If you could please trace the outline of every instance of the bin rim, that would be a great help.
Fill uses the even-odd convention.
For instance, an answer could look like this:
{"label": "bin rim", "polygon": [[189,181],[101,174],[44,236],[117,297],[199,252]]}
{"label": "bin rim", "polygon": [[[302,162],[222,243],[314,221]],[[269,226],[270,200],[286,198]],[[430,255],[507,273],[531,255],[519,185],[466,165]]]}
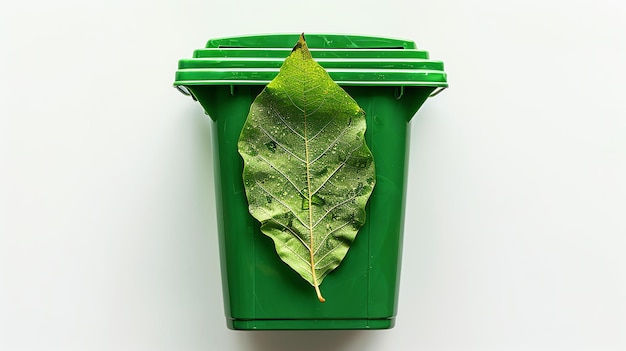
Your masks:
{"label": "bin rim", "polygon": [[[404,70],[382,69],[326,69],[332,79],[341,86],[421,86],[448,87],[444,71],[428,70]],[[220,85],[267,85],[278,73],[280,69],[258,68],[256,69],[189,69],[179,70],[176,75],[175,86]]]}
{"label": "bin rim", "polygon": [[[309,49],[325,48],[336,49],[416,49],[416,43],[410,40],[386,37],[356,34],[310,33],[304,33]],[[254,34],[238,36],[232,36],[209,39],[206,44],[205,48],[250,48],[254,49],[275,48],[292,48],[298,40],[300,33],[274,33],[272,34]]]}
{"label": "bin rim", "polygon": [[[434,60],[402,58],[397,59],[391,58],[384,58],[375,60],[364,58],[319,58],[314,60],[327,70],[338,69],[358,71],[359,70],[388,70],[392,69],[397,71],[416,70],[422,70],[443,71],[443,62]],[[281,67],[285,59],[277,57],[262,57],[258,58],[244,57],[212,57],[206,58],[183,59],[179,60],[178,71],[204,69],[208,70],[223,69],[236,69],[242,72],[269,69],[277,69]]]}
{"label": "bin rim", "polygon": [[[333,80],[342,86],[402,86],[447,87],[447,77],[441,61],[429,59],[428,52],[417,49],[415,43],[409,40],[361,35],[327,34],[306,34],[307,43],[316,60],[322,64],[332,63],[332,67],[325,67]],[[277,61],[284,61],[301,34],[258,34],[250,35],[209,39],[205,48],[194,51],[194,57],[179,60],[174,86],[224,85],[267,85],[278,73]],[[228,66],[227,61],[254,62],[253,67],[240,66],[236,67]],[[332,57],[336,53],[341,53],[341,57]],[[230,53],[237,53],[231,58]]]}
{"label": "bin rim", "polygon": [[[338,48],[308,48],[314,59],[323,58],[343,58],[347,59],[360,58],[374,59],[379,58],[404,58],[429,59],[428,52],[424,50],[412,49],[387,49],[365,48],[360,49]],[[264,48],[223,47],[219,48],[202,48],[194,50],[193,55],[193,59],[220,57],[242,57],[261,58],[265,57],[276,58],[286,58],[292,50],[292,48]]]}

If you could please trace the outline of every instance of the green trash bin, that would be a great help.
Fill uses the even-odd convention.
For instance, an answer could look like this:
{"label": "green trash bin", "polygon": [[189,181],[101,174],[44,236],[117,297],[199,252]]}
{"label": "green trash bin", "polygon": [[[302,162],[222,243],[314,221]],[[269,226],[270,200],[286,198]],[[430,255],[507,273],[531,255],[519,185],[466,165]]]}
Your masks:
{"label": "green trash bin", "polygon": [[260,232],[260,224],[249,213],[242,180],[243,162],[237,150],[238,138],[252,102],[266,84],[276,76],[282,63],[298,40],[299,34],[234,37],[208,40],[206,48],[195,50],[193,58],[179,60],[174,85],[182,92],[198,101],[214,122],[212,126],[218,224],[223,294],[227,325],[230,329],[384,329],[393,327],[397,310],[403,230],[409,132],[408,123],[425,100],[448,86],[442,62],[430,60],[427,51],[417,50],[414,42],[380,37],[310,34],[306,35],[308,45],[314,59],[328,71],[331,77],[349,93],[366,112],[367,131],[365,137],[376,163],[377,182],[366,209],[367,219],[340,266],[328,275],[321,286],[327,301],[321,304],[311,290],[311,285],[280,260],[271,239]]}

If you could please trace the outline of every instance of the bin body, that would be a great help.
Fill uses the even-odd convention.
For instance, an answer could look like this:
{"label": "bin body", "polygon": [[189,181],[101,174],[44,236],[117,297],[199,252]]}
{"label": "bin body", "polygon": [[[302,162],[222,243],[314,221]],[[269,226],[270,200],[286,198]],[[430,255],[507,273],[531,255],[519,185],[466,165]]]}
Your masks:
{"label": "bin body", "polygon": [[263,88],[264,84],[190,84],[185,86],[215,122],[212,127],[215,170],[216,199],[224,304],[228,328],[235,329],[382,329],[393,327],[397,311],[407,175],[407,163],[410,119],[421,105],[438,86],[445,86],[445,81],[439,85],[406,86],[345,84],[344,88],[366,112],[366,143],[373,154],[376,165],[377,182],[366,208],[366,222],[359,231],[343,262],[325,278],[321,286],[327,302],[321,304],[315,296],[312,287],[278,257],[271,239],[260,232],[260,223],[249,214],[242,178],[243,162],[237,151],[237,144],[241,130],[253,101]]}

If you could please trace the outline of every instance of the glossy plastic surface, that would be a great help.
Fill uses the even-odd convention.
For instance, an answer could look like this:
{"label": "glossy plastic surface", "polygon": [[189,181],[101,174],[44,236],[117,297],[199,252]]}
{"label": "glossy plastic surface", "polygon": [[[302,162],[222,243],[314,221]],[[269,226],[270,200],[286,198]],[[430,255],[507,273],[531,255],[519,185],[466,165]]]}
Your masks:
{"label": "glossy plastic surface", "polygon": [[[307,45],[312,48],[355,49],[368,49],[372,48],[391,49],[415,49],[415,43],[412,41],[399,39],[379,37],[356,35],[326,34],[305,34]],[[292,33],[290,34],[275,34],[242,36],[212,39],[208,41],[206,47],[211,48],[235,47],[236,48],[278,48],[285,47],[290,48],[297,42],[300,35],[299,33]]]}
{"label": "glossy plastic surface", "polygon": [[[428,59],[430,54],[426,51],[413,49],[409,50],[385,49],[360,49],[356,50],[338,49],[329,48],[325,49],[312,47],[308,46],[314,59],[324,58],[333,58],[358,59],[371,58],[375,59],[396,58],[419,59]],[[288,47],[282,48],[265,48],[261,49],[247,48],[206,48],[194,50],[193,58],[225,57],[249,57],[254,54],[254,57],[261,57],[279,58],[283,59],[287,57],[292,50]]]}
{"label": "glossy plastic surface", "polygon": [[[306,35],[308,45],[314,58],[328,71],[332,79],[344,86],[424,86],[447,87],[446,75],[441,61],[430,60],[427,52],[416,49],[414,42],[403,40],[362,36],[355,36],[320,34]],[[208,41],[206,48],[195,50],[193,58],[180,59],[174,85],[181,86],[204,85],[265,85],[276,76],[283,61],[290,53],[292,47],[299,37],[296,33],[283,35],[263,35],[214,39]]]}
{"label": "glossy plastic surface", "polygon": [[262,35],[208,40],[206,48],[194,51],[194,58],[180,60],[174,85],[200,102],[209,116],[216,122],[212,127],[221,268],[227,326],[233,329],[384,329],[393,327],[397,310],[403,230],[407,163],[408,123],[418,109],[433,91],[448,86],[442,62],[430,60],[427,52],[416,49],[412,41],[384,38],[317,34],[306,36],[312,54],[338,84],[342,85],[366,112],[367,130],[365,137],[376,163],[377,183],[366,208],[367,218],[342,264],[327,276],[321,286],[327,302],[319,303],[312,287],[278,257],[271,239],[261,233],[259,223],[250,216],[242,182],[243,162],[237,151],[237,141],[253,100],[277,73],[280,66],[298,38],[298,34],[283,35]]}
{"label": "glossy plastic surface", "polygon": [[405,188],[407,164],[408,121],[434,88],[426,87],[406,88],[401,98],[397,99],[397,90],[391,87],[351,87],[345,88],[366,112],[367,126],[366,140],[376,160],[377,183],[367,207],[367,220],[341,265],[328,275],[321,286],[327,301],[323,304],[318,301],[311,286],[280,260],[270,239],[259,231],[259,224],[249,215],[241,177],[243,164],[237,150],[237,141],[251,103],[263,86],[236,86],[232,92],[229,86],[195,86],[190,88],[193,94],[215,120],[213,136],[216,165],[216,189],[219,236],[224,295],[228,325],[232,329],[372,329],[391,328],[396,314],[404,217]]}

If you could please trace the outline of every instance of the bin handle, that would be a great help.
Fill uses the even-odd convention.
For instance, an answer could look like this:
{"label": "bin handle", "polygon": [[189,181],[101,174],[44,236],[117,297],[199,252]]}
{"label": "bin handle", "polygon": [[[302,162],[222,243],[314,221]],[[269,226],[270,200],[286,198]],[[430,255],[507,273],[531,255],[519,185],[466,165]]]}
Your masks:
{"label": "bin handle", "polygon": [[189,91],[189,89],[184,86],[181,86],[178,85],[174,86],[178,91],[184,95],[189,96],[191,96],[194,101],[198,101],[197,100],[193,94]]}
{"label": "bin handle", "polygon": [[433,97],[439,94],[444,90],[447,88],[445,87],[439,87],[435,89],[429,96],[429,97]]}
{"label": "bin handle", "polygon": [[184,95],[188,96],[192,95],[191,94],[187,88],[183,86],[179,86],[178,85],[174,86],[178,91]]}
{"label": "bin handle", "polygon": [[[404,86],[399,86],[401,87],[397,87],[394,93],[395,97],[397,100],[401,99],[404,93]],[[433,97],[437,95],[447,88],[445,87],[438,87],[427,97]]]}

